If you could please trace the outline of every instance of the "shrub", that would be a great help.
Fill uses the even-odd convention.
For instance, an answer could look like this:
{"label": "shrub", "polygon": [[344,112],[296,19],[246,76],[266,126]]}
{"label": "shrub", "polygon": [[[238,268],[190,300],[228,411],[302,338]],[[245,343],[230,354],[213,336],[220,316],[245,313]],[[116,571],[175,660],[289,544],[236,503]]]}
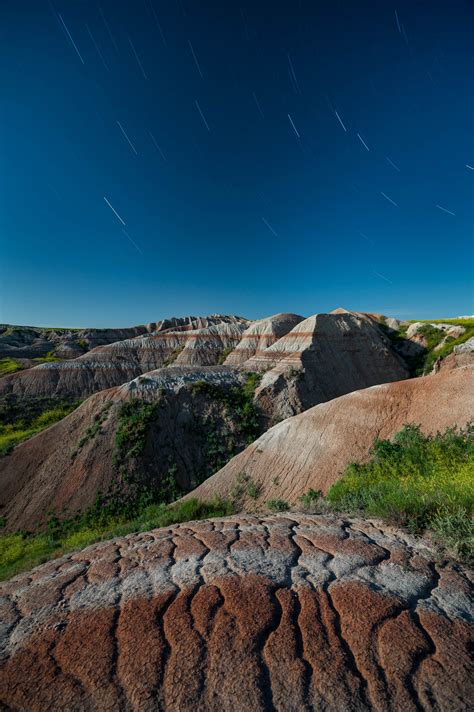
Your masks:
{"label": "shrub", "polygon": [[267,506],[271,511],[276,512],[282,512],[287,511],[291,508],[287,501],[280,499],[273,499],[266,502]]}
{"label": "shrub", "polygon": [[149,426],[155,416],[157,408],[157,403],[148,403],[139,399],[133,399],[122,405],[119,411],[118,418],[118,424],[115,437],[116,452],[115,457],[116,462],[120,462],[121,460],[136,457],[141,454],[144,448]]}
{"label": "shrub", "polygon": [[303,508],[309,510],[315,508],[322,498],[322,492],[319,490],[315,490],[311,488],[299,498],[302,504]]}

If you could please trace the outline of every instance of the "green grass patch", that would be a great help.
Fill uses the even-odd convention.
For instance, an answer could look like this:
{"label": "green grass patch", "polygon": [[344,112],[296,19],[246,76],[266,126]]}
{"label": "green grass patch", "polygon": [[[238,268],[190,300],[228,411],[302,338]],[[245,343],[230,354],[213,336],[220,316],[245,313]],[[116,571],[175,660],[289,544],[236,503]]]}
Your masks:
{"label": "green grass patch", "polygon": [[79,519],[58,524],[56,520],[51,520],[49,530],[38,534],[17,533],[0,535],[0,580],[4,580],[44,562],[75,550],[79,550],[95,542],[135,532],[148,531],[152,529],[188,521],[232,515],[234,509],[229,502],[218,498],[205,502],[195,498],[169,505],[155,504],[146,506],[133,518],[129,519],[119,516],[103,518],[88,516],[84,516]]}
{"label": "green grass patch", "polygon": [[0,359],[0,377],[10,374],[22,369],[23,367],[19,362],[12,358],[8,357]]}
{"label": "green grass patch", "polygon": [[36,357],[32,359],[34,361],[40,363],[44,363],[55,362],[65,360],[57,357],[54,355],[54,351],[50,351],[43,356],[41,357]]}
{"label": "green grass patch", "polygon": [[370,461],[364,464],[349,464],[343,477],[331,487],[326,499],[334,509],[350,512],[357,512],[384,519],[398,526],[404,526],[414,533],[419,533],[427,529],[434,531],[438,538],[460,558],[469,562],[474,561],[474,427],[470,424],[464,429],[451,428],[434,436],[424,436],[417,425],[407,425],[391,440],[375,440]]}
{"label": "green grass patch", "polygon": [[0,422],[0,457],[10,453],[16,445],[49,427],[65,417],[75,409],[80,404],[80,400],[72,403],[61,402],[53,407],[46,408],[39,413],[25,414],[26,415],[10,422]]}

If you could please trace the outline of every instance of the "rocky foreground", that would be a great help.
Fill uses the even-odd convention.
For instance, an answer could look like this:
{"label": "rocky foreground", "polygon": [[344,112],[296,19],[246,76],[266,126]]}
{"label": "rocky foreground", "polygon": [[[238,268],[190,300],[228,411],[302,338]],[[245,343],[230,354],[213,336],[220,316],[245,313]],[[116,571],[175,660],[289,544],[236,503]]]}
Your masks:
{"label": "rocky foreground", "polygon": [[1,585],[1,709],[16,710],[334,710],[450,710],[468,710],[473,690],[469,686],[469,574],[448,562],[437,563],[427,543],[366,521],[295,514],[263,518],[247,516],[189,523],[106,542],[46,564]]}

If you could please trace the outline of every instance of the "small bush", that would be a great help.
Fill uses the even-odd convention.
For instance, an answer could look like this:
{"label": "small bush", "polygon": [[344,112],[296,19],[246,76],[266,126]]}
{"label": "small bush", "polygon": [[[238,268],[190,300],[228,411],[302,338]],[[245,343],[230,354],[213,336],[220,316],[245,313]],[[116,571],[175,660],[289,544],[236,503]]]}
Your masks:
{"label": "small bush", "polygon": [[255,500],[257,499],[261,492],[262,488],[262,487],[261,483],[256,483],[252,481],[254,480],[250,480],[247,486],[247,493],[249,497]]}
{"label": "small bush", "polygon": [[315,508],[318,504],[322,498],[322,492],[319,490],[315,490],[311,488],[307,492],[303,494],[300,498],[301,503],[304,509],[310,510]]}
{"label": "small bush", "polygon": [[267,506],[271,511],[276,512],[282,512],[287,511],[291,508],[287,501],[280,499],[273,499],[266,502]]}

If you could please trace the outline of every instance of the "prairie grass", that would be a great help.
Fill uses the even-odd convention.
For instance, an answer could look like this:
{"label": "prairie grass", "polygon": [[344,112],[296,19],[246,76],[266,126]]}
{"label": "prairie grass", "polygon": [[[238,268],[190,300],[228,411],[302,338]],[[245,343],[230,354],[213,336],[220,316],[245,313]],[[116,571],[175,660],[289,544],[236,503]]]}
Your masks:
{"label": "prairie grass", "polygon": [[12,358],[8,357],[0,359],[0,377],[13,373],[23,368],[19,362]]}
{"label": "prairie grass", "polygon": [[227,501],[217,498],[207,502],[195,498],[169,505],[161,504],[153,504],[146,507],[131,520],[118,516],[100,520],[80,519],[74,524],[66,522],[57,526],[56,520],[49,531],[32,534],[22,532],[18,533],[0,535],[0,580],[4,580],[44,562],[72,551],[82,549],[93,543],[134,532],[148,531],[155,528],[169,526],[176,523],[214,517],[226,516],[233,513],[233,506]]}
{"label": "prairie grass", "polygon": [[326,498],[334,509],[350,512],[361,512],[366,515],[382,518],[398,526],[404,526],[414,533],[419,533],[427,529],[433,531],[439,539],[459,557],[467,561],[474,560],[474,457],[473,426],[469,425],[464,429],[451,428],[434,436],[424,436],[417,425],[406,425],[392,440],[376,440],[368,463],[349,465],[343,477],[332,486]]}
{"label": "prairie grass", "polygon": [[79,404],[77,401],[72,403],[62,403],[54,407],[45,410],[31,419],[25,418],[20,418],[12,422],[0,422],[0,456],[8,454],[13,450],[16,445],[38,433],[57,422],[73,411]]}

